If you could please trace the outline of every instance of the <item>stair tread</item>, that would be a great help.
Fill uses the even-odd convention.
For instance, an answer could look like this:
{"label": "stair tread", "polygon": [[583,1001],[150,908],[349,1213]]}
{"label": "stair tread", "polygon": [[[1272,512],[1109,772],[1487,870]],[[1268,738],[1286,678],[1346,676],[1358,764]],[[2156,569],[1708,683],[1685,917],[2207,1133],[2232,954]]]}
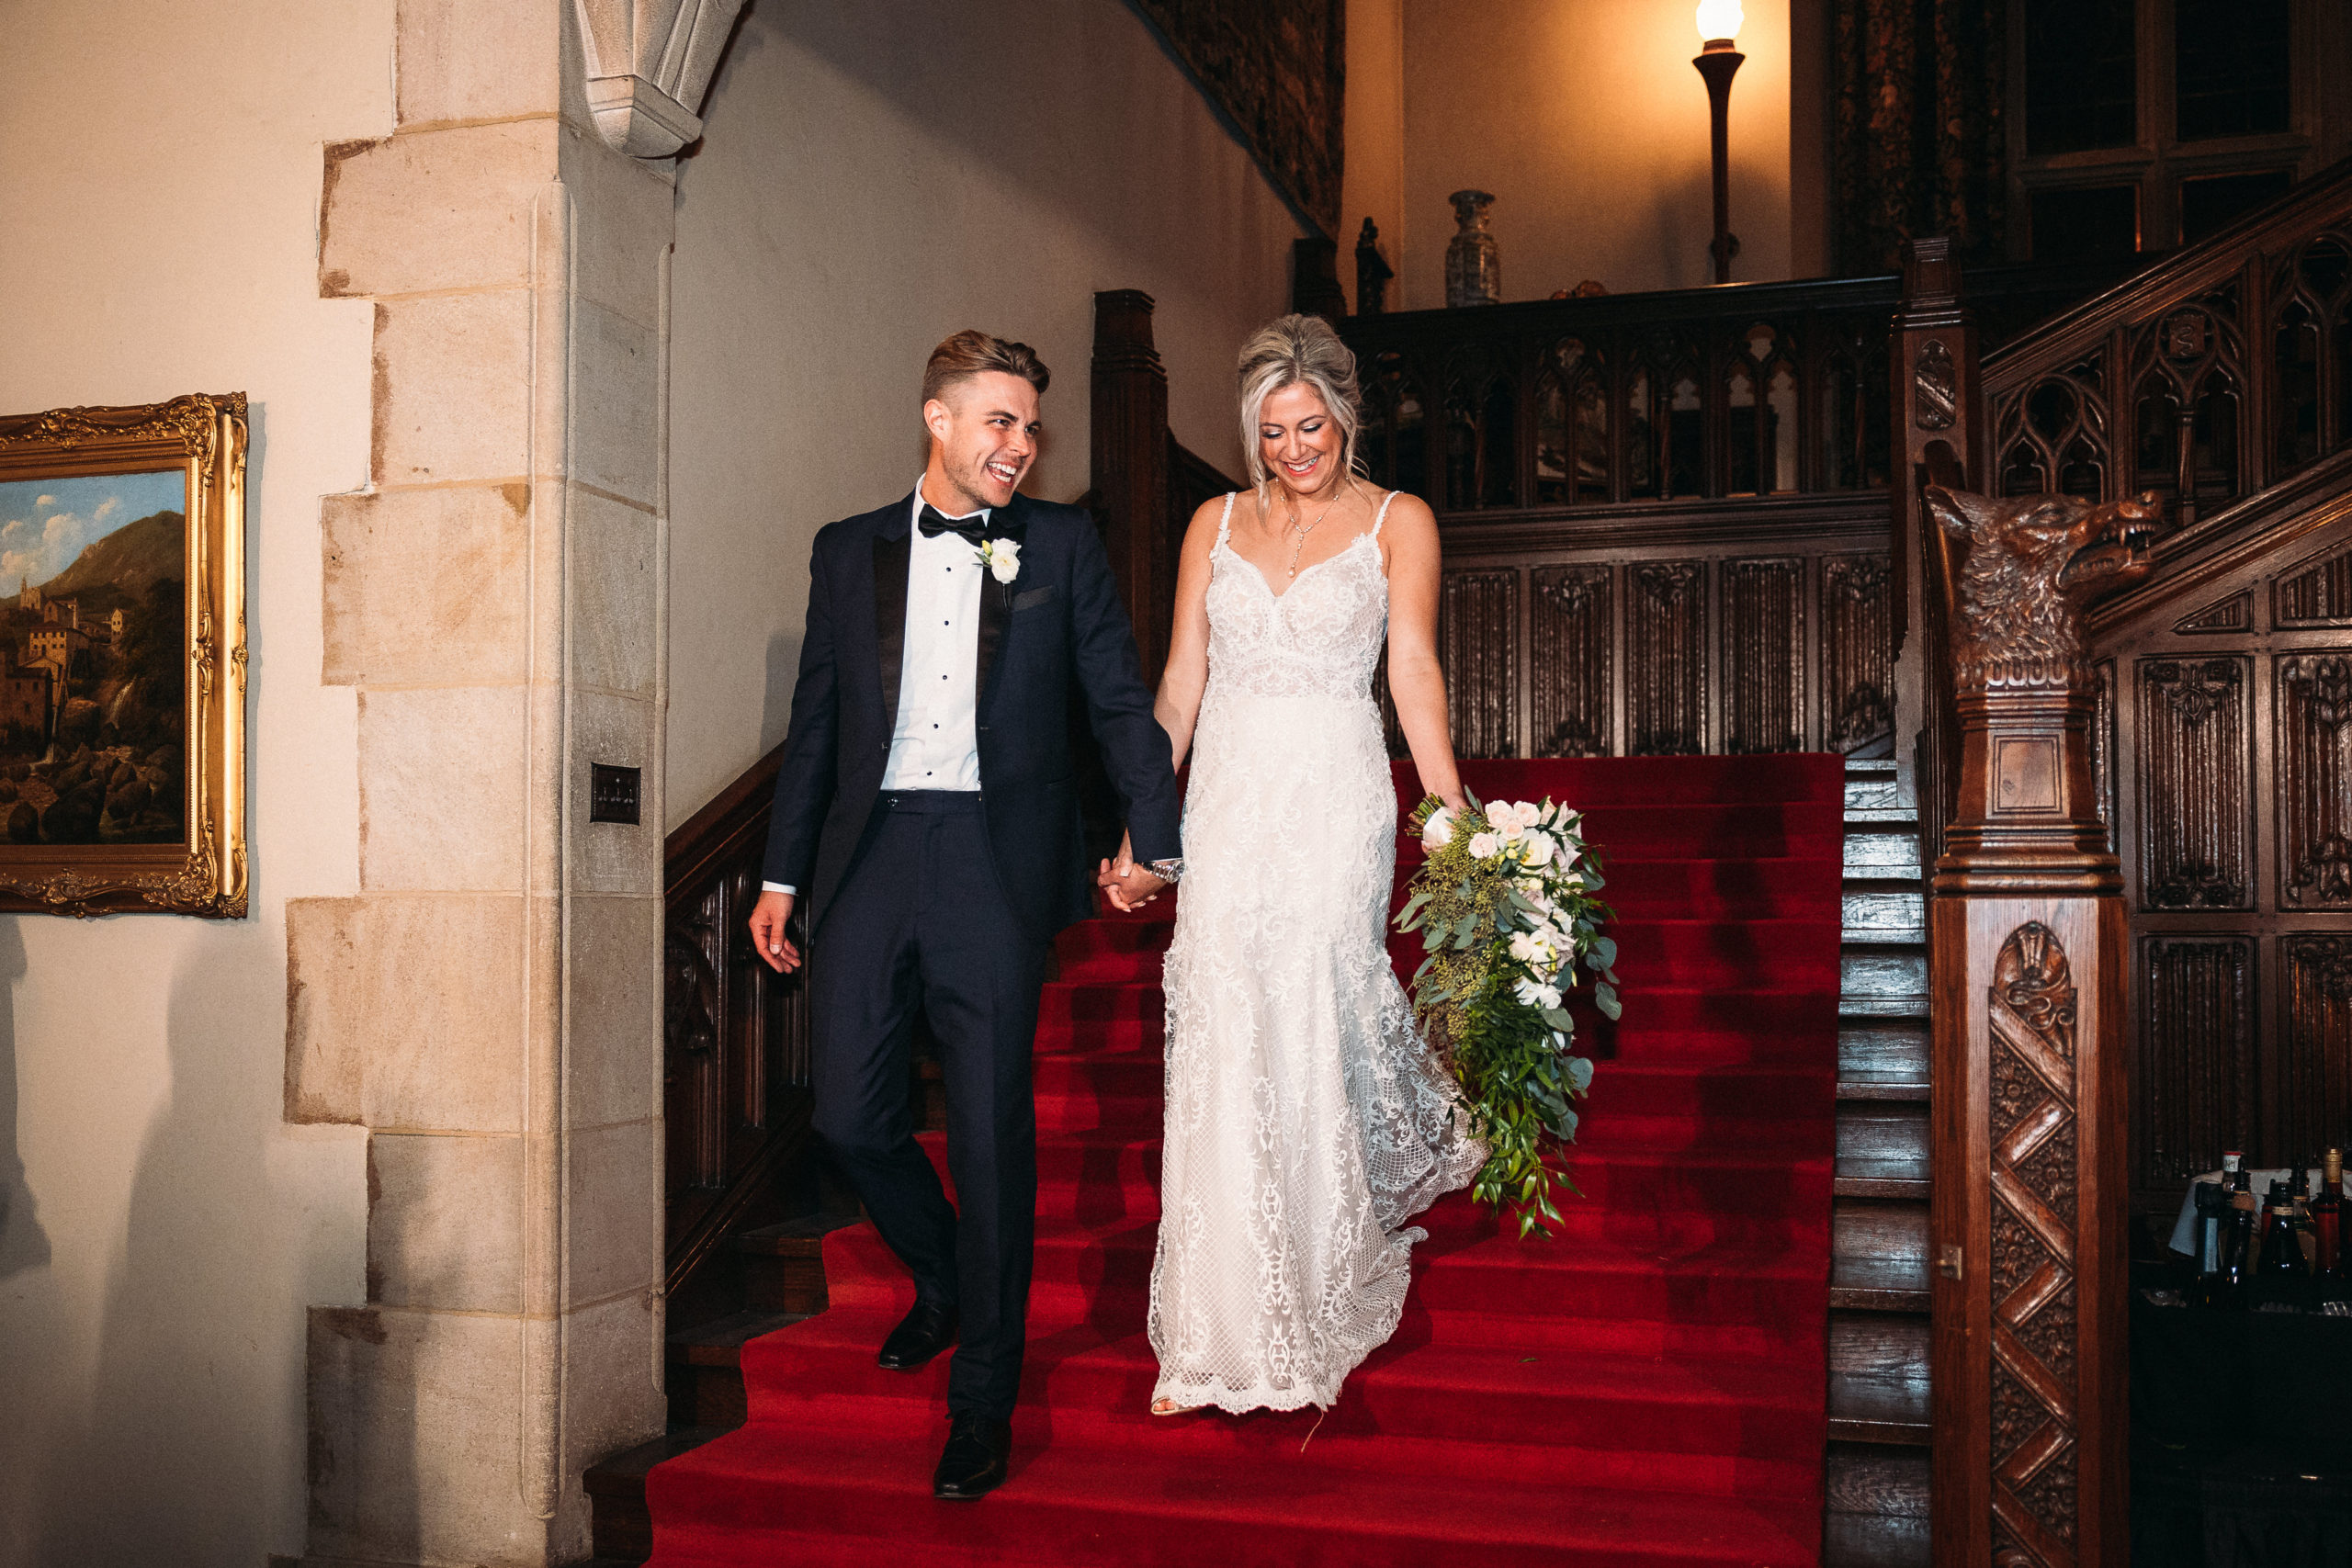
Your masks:
{"label": "stair tread", "polygon": [[[1614,1492],[1549,1484],[1531,1488],[1522,1475],[1449,1477],[1442,1489],[1335,1484],[1351,1476],[1309,1451],[1283,1466],[1270,1466],[1258,1455],[1189,1454],[1181,1484],[1141,1485],[1129,1456],[1025,1440],[1017,1421],[1012,1473],[992,1513],[1018,1495],[1029,1509],[1085,1517],[1113,1512],[1135,1519],[1281,1531],[1309,1524],[1321,1536],[1377,1541],[1427,1540],[1449,1546],[1563,1553],[1600,1546],[1643,1547],[1665,1536],[1682,1552],[1705,1545],[1716,1554],[1684,1561],[1807,1563],[1814,1551],[1800,1502],[1775,1506],[1642,1490]],[[903,1438],[839,1433],[823,1445],[753,1424],[703,1450],[700,1462],[750,1492],[790,1490],[831,1495],[844,1517],[887,1520],[892,1497],[928,1497],[927,1456],[909,1453]]]}

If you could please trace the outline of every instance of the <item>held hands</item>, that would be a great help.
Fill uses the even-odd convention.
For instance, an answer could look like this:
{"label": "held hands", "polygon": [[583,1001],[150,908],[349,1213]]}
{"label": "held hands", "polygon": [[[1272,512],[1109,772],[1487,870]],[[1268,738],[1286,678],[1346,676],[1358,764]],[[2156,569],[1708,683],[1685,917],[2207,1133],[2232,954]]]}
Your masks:
{"label": "held hands", "polygon": [[1131,839],[1123,839],[1116,862],[1106,860],[1100,863],[1096,885],[1104,890],[1114,907],[1123,913],[1131,912],[1153,901],[1170,884],[1133,860]]}
{"label": "held hands", "polygon": [[749,921],[753,945],[759,956],[778,973],[788,973],[800,967],[801,955],[796,944],[786,938],[786,928],[795,903],[795,895],[765,890],[758,901]]}

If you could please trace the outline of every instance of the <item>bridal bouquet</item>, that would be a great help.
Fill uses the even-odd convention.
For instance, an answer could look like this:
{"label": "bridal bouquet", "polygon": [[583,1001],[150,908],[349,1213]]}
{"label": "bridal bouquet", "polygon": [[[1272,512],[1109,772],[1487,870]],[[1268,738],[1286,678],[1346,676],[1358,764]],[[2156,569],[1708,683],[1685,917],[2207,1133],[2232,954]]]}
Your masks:
{"label": "bridal bouquet", "polygon": [[1611,1020],[1620,1016],[1613,942],[1600,932],[1612,912],[1594,897],[1603,885],[1600,864],[1579,835],[1580,814],[1555,803],[1496,802],[1457,815],[1431,795],[1409,818],[1429,853],[1396,920],[1399,931],[1422,931],[1429,954],[1410,986],[1415,1011],[1432,1047],[1450,1062],[1489,1157],[1472,1187],[1477,1201],[1518,1211],[1521,1235],[1561,1217],[1551,1197],[1556,1185],[1577,1189],[1547,1156],[1555,1144],[1573,1140],[1578,1118],[1568,1101],[1587,1093],[1594,1064],[1573,1054],[1574,1026],[1562,995],[1576,986],[1579,964],[1593,980],[1595,1004]]}

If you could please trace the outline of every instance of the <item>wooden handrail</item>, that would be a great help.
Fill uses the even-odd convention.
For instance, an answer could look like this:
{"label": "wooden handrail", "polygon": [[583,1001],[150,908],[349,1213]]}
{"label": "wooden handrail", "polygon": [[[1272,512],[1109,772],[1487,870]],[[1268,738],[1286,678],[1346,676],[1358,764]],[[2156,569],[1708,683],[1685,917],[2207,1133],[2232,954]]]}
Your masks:
{"label": "wooden handrail", "polygon": [[781,1216],[792,1195],[797,1168],[810,1153],[808,1018],[805,975],[776,976],[752,953],[744,924],[758,896],[775,782],[783,757],[781,745],[765,755],[666,838],[664,848],[664,935],[665,1288],[673,1303],[683,1299],[729,1235]]}
{"label": "wooden handrail", "polygon": [[[1359,356],[1366,403],[1363,453],[1374,480],[1423,496],[1448,520],[1631,503],[1682,507],[1698,499],[1882,491],[1887,484],[1886,323],[1900,297],[1895,277],[1758,284],[1350,317],[1341,331]],[[2113,281],[2114,265],[1991,268],[1971,276],[1969,303],[1995,334],[2015,331]]]}
{"label": "wooden handrail", "polygon": [[2165,501],[2172,526],[2184,529],[2257,494],[2352,440],[2344,325],[2352,319],[2352,160],[2346,160],[2211,238],[2185,249],[2022,335],[1983,362],[1984,410],[1967,464],[1987,491],[2008,495],[2058,491],[2110,502],[2149,491]]}

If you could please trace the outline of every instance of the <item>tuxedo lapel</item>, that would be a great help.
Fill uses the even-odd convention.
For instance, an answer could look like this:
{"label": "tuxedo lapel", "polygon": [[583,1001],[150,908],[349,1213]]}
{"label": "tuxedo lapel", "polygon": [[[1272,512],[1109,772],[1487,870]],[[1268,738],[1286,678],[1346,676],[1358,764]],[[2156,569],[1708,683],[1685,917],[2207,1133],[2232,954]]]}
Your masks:
{"label": "tuxedo lapel", "polygon": [[912,502],[911,496],[888,517],[873,541],[875,631],[885,738],[895,735],[901,684],[911,536],[909,516]]}
{"label": "tuxedo lapel", "polygon": [[[998,582],[990,572],[983,571],[978,623],[975,689],[976,716],[986,712],[990,676],[1011,622],[1011,605],[1018,575],[1012,582]],[[1022,542],[1025,531],[1024,499],[1016,493],[1012,502],[992,514],[987,536]]]}

